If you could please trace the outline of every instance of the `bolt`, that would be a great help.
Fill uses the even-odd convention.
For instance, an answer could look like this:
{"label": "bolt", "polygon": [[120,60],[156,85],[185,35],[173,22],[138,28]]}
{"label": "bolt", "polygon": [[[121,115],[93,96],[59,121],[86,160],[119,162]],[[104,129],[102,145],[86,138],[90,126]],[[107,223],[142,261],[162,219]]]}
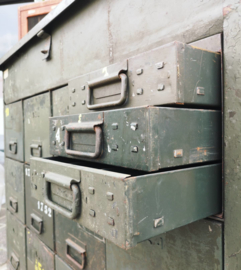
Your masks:
{"label": "bolt", "polygon": [[73,108],[76,104],[76,102],[73,102],[72,104]]}
{"label": "bolt", "polygon": [[56,141],[52,141],[52,144],[55,145],[56,145]]}
{"label": "bolt", "polygon": [[83,100],[82,103],[82,105],[85,105],[85,100]]}
{"label": "bolt", "polygon": [[72,91],[72,93],[75,93],[75,88],[73,88]]}

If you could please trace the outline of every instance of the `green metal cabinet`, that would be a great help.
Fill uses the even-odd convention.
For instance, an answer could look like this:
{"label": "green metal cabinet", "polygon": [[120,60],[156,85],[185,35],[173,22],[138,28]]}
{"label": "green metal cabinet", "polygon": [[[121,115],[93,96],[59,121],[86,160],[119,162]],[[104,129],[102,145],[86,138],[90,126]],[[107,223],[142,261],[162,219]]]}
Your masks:
{"label": "green metal cabinet", "polygon": [[6,158],[5,161],[5,165],[6,187],[6,201],[7,209],[11,211],[24,225],[25,223],[25,191],[24,170],[24,164],[17,161]]}
{"label": "green metal cabinet", "polygon": [[134,107],[150,105],[178,104],[183,105],[209,106],[216,107],[221,105],[221,55],[184,44],[180,42],[173,42],[171,43],[128,59],[128,60],[105,67],[97,71],[81,76],[70,81],[68,85],[70,98],[70,114],[85,113],[91,110],[97,110],[120,107]]}
{"label": "green metal cabinet", "polygon": [[58,89],[52,91],[52,112],[53,116],[68,115],[69,113],[69,98],[68,87],[66,86],[67,87],[62,87]]}
{"label": "green metal cabinet", "polygon": [[22,101],[20,101],[15,103],[11,104],[5,106],[5,148],[4,150],[6,154],[6,156],[19,161],[24,161],[24,137],[23,116],[23,108]]}
{"label": "green metal cabinet", "polygon": [[25,138],[25,162],[30,163],[30,156],[45,157],[50,157],[49,150],[49,133],[48,124],[49,120],[48,120],[51,115],[50,93],[46,93],[41,95],[40,95],[24,100],[24,116]]}
{"label": "green metal cabinet", "polygon": [[106,269],[105,265],[106,263],[106,250],[105,239],[104,239],[97,235],[92,235],[92,233],[84,228],[81,228],[76,221],[70,220],[60,214],[55,212],[55,227],[56,247],[56,251],[59,256],[74,269],[84,269],[88,270],[96,269],[100,270],[102,269]]}
{"label": "green metal cabinet", "polygon": [[53,251],[52,251],[45,245],[39,239],[35,233],[28,229],[26,229],[26,233],[27,235],[26,239],[27,245],[27,269],[30,270],[54,270],[55,268],[55,256]]}
{"label": "green metal cabinet", "polygon": [[26,229],[24,225],[13,215],[8,211],[7,212],[7,245],[8,249],[7,253],[8,259],[8,263],[9,269],[26,270]]}
{"label": "green metal cabinet", "polygon": [[156,171],[160,169],[165,168],[197,163],[201,163],[207,161],[217,161],[221,159],[221,111],[189,109],[168,108],[162,107],[142,107],[140,108],[124,109],[120,110],[56,117],[50,118],[50,153],[55,156],[62,156],[108,164],[146,171]]}
{"label": "green metal cabinet", "polygon": [[29,229],[34,232],[35,232],[39,239],[52,250],[55,250],[54,245],[54,214],[52,209],[42,201],[41,200],[37,200],[31,196],[31,189],[30,184],[31,186],[30,173],[30,165],[25,165],[25,174],[26,206],[26,224]]}
{"label": "green metal cabinet", "polygon": [[59,256],[55,255],[55,270],[69,270],[73,269],[69,266],[61,259],[60,258]]}
{"label": "green metal cabinet", "polygon": [[[221,164],[209,165],[143,175],[133,175],[115,172],[114,168],[98,169],[91,167],[79,166],[46,159],[31,158],[31,194],[38,200],[43,201],[53,209],[69,219],[76,219],[79,224],[111,241],[122,248],[127,249],[144,240],[214,214],[221,212]],[[56,246],[58,241],[58,236],[56,236]]]}
{"label": "green metal cabinet", "polygon": [[106,244],[106,255],[107,269],[124,270],[157,270],[204,270],[223,270],[223,224],[221,223],[209,220],[202,220],[188,225],[150,239],[139,244],[134,248],[126,251],[113,244],[108,240]]}

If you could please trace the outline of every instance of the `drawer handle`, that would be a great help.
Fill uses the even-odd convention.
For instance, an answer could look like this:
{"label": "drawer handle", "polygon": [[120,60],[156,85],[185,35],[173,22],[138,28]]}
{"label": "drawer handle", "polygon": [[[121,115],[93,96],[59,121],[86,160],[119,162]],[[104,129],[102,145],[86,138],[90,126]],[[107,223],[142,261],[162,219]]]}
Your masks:
{"label": "drawer handle", "polygon": [[33,149],[37,149],[38,151],[36,157],[41,157],[42,155],[42,146],[38,144],[31,144],[30,147],[30,155],[33,156],[34,156],[33,153]]}
{"label": "drawer handle", "polygon": [[14,253],[11,253],[10,262],[14,270],[17,270],[19,267],[19,262],[20,264],[19,260]]}
{"label": "drawer handle", "polygon": [[[79,269],[84,269],[85,263],[85,253],[86,253],[85,249],[84,249],[71,240],[70,239],[66,239],[66,257]],[[80,254],[82,261],[82,263],[81,264],[74,259],[70,254],[70,248],[74,249],[75,250]]]}
{"label": "drawer handle", "polygon": [[[40,235],[42,232],[43,224],[43,220],[33,213],[30,215],[31,219],[31,227],[36,233]],[[35,220],[38,224],[38,229],[36,229],[33,225],[33,224]]]}
{"label": "drawer handle", "polygon": [[12,197],[9,197],[9,201],[10,211],[14,213],[17,213],[18,211],[18,204],[17,200]]}
{"label": "drawer handle", "polygon": [[[114,74],[107,77],[102,77],[92,81],[88,82],[87,91],[87,108],[91,110],[95,109],[99,109],[107,107],[117,106],[122,104],[124,103],[126,99],[127,87],[127,75],[123,73],[119,73],[118,75]],[[121,79],[121,96],[119,100],[100,104],[90,104],[91,102],[91,94],[94,87],[101,86],[108,84],[117,80]]]}
{"label": "drawer handle", "polygon": [[13,154],[17,154],[17,141],[15,141],[11,140],[9,143],[9,151]]}
{"label": "drawer handle", "polygon": [[[97,126],[103,123],[103,121],[99,122],[92,122],[72,123],[65,126],[65,150],[66,154],[90,158],[96,158],[100,155],[101,151],[102,135],[102,131],[101,127]],[[95,146],[95,152],[85,152],[73,150],[69,149],[70,145],[70,133],[73,132],[84,132],[93,131],[93,129],[96,135]]]}
{"label": "drawer handle", "polygon": [[[78,185],[79,181],[69,177],[53,173],[47,173],[44,175],[45,179],[45,189],[44,193],[45,203],[54,210],[58,212],[66,217],[70,219],[72,219],[76,218],[79,214],[80,213],[81,195]],[[72,211],[67,210],[59,205],[60,204],[55,204],[50,198],[50,183],[52,183],[62,187],[66,189],[68,188],[68,189],[72,190],[73,199],[72,206]]]}

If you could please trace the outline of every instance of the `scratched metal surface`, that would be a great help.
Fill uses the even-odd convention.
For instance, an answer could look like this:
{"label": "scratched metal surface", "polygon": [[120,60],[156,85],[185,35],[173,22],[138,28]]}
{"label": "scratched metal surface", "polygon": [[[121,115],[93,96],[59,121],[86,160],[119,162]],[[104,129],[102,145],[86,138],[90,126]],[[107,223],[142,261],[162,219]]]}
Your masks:
{"label": "scratched metal surface", "polygon": [[[4,62],[1,67],[4,71],[4,88],[5,102],[9,103],[64,84],[69,80],[76,77],[104,67],[175,40],[187,43],[218,33],[222,31],[222,0],[204,1],[200,0],[191,2],[187,0],[179,2],[174,0],[161,2],[157,0],[146,1],[99,1],[76,1],[45,29],[52,34],[52,43],[51,58],[48,62],[42,60],[41,51],[45,41],[35,36],[8,61]],[[86,27],[91,24],[91,28]]]}

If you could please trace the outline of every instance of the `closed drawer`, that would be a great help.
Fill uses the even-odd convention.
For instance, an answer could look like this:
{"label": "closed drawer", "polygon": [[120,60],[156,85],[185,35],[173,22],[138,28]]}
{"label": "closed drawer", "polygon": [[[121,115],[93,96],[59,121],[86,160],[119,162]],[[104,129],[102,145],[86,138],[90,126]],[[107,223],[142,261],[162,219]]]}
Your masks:
{"label": "closed drawer", "polygon": [[37,237],[46,245],[51,249],[54,250],[54,214],[52,209],[42,201],[38,200],[31,196],[31,189],[30,184],[31,186],[30,173],[30,166],[25,164],[25,180],[26,202],[26,224],[29,229],[36,234]]}
{"label": "closed drawer", "polygon": [[13,214],[24,224],[25,224],[25,194],[24,173],[24,164],[17,161],[6,158],[5,160],[5,164],[6,186],[6,199],[7,209]]}
{"label": "closed drawer", "polygon": [[49,129],[47,128],[48,124],[48,120],[51,115],[50,100],[50,93],[46,93],[41,95],[40,95],[24,100],[24,116],[25,138],[25,162],[29,163],[31,156],[44,157],[50,157],[49,150]]}
{"label": "closed drawer", "polygon": [[93,110],[98,110],[119,107],[135,107],[149,105],[154,105],[175,104],[182,105],[209,106],[213,107],[221,106],[221,54],[200,49],[178,42],[171,43],[154,49],[128,59],[120,63],[105,67],[94,72],[81,76],[70,81],[68,85],[70,98],[70,114],[84,113]]}
{"label": "closed drawer", "polygon": [[63,116],[50,118],[50,154],[57,156],[61,156],[87,160],[106,164],[113,165],[146,171],[154,171],[165,168],[208,161],[221,160],[221,115],[220,111],[207,110],[185,109],[154,107],[137,108],[76,115]]}
{"label": "closed drawer", "polygon": [[26,228],[26,232],[27,236],[26,238],[27,244],[27,269],[43,269],[54,270],[55,268],[54,259],[55,257],[53,251],[52,251],[38,239],[37,235],[30,230]]}
{"label": "closed drawer", "polygon": [[8,211],[7,212],[7,243],[8,263],[9,269],[27,270],[26,269],[26,230],[24,225],[13,215]]}
{"label": "closed drawer", "polygon": [[85,163],[81,166],[44,159],[31,158],[31,188],[31,194],[38,200],[43,201],[57,212],[69,219],[74,219],[81,225],[107,239],[122,248],[127,249],[144,240],[217,213],[221,212],[221,164],[210,165],[144,175],[134,171],[127,174],[116,172],[113,168],[99,169],[84,166],[90,165]]}
{"label": "closed drawer", "polygon": [[68,264],[74,269],[84,269],[88,270],[97,269],[106,269],[106,256],[105,254],[106,250],[105,239],[104,239],[97,235],[93,235],[85,228],[81,228],[77,222],[69,219],[60,214],[55,212],[55,227],[56,247],[56,251],[59,256]]}
{"label": "closed drawer", "polygon": [[5,106],[5,149],[6,156],[19,161],[24,161],[24,137],[23,118],[23,114],[22,101],[20,101],[15,103],[11,104]]}
{"label": "closed drawer", "polygon": [[108,241],[106,242],[107,269],[126,270],[126,269],[137,270],[175,269],[182,270],[197,270],[201,269],[210,270],[216,269],[221,270],[223,269],[223,224],[221,223],[209,220],[202,220],[188,225],[150,239],[139,244],[134,249],[126,250],[120,249],[119,247]]}

